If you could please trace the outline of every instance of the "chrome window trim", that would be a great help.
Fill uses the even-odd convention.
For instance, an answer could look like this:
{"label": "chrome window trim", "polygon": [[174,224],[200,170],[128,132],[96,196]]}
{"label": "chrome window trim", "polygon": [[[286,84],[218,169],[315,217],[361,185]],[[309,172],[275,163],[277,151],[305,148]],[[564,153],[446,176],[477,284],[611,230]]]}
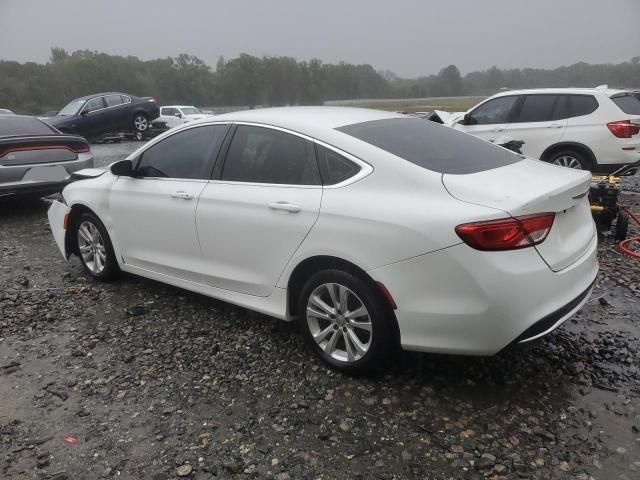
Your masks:
{"label": "chrome window trim", "polygon": [[[329,149],[355,163],[362,168],[358,173],[335,185],[309,185],[242,182],[225,180],[209,179],[208,182],[214,184],[226,184],[267,187],[296,188],[316,189],[320,188],[331,189],[340,188],[354,183],[370,175],[374,170],[373,166],[361,159],[339,148],[327,143],[296,131],[281,127],[257,122],[253,122],[226,120],[213,120],[195,124],[191,123],[183,124],[183,126],[168,131],[167,133],[155,138],[143,146],[141,150],[133,153],[127,159],[133,161],[139,162],[139,158],[150,148],[164,140],[184,131],[195,128],[214,125],[242,125],[266,128],[275,130],[290,134],[304,139]],[[166,179],[162,176],[156,178]],[[155,178],[157,177],[142,177],[145,178]]]}
{"label": "chrome window trim", "polygon": [[[114,93],[108,95],[117,95],[123,97],[128,97],[128,102],[119,104],[117,105],[109,106],[87,112],[87,114],[91,114],[95,112],[99,112],[113,108],[119,107],[123,105],[127,105],[133,103],[130,97],[126,95],[122,94],[118,94]],[[82,114],[85,110],[86,105],[91,101],[101,97],[106,105],[106,95],[102,95],[100,96],[94,97],[86,101],[82,108],[78,114],[78,115]]]}

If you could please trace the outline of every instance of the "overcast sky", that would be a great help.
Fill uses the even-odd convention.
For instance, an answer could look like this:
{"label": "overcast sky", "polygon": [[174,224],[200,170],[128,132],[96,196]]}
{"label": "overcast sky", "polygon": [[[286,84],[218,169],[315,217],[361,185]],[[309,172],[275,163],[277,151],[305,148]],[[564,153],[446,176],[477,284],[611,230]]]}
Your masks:
{"label": "overcast sky", "polygon": [[255,55],[292,56],[299,60],[318,58],[326,62],[369,63],[379,70],[388,69],[402,76],[430,74],[451,63],[456,64],[463,73],[496,65],[500,67],[556,67],[582,61],[593,63],[620,62],[640,54],[640,0],[224,0],[0,0],[0,59],[47,62],[52,45],[70,50],[86,49],[121,55],[133,55],[145,59],[172,56],[182,53],[194,54],[213,66],[220,55],[231,58],[243,52]]}

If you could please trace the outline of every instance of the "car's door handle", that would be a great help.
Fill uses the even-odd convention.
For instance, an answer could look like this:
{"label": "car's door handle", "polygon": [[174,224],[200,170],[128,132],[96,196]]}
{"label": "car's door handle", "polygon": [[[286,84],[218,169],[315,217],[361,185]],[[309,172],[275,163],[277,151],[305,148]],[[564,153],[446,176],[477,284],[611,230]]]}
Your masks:
{"label": "car's door handle", "polygon": [[178,198],[186,200],[190,200],[193,199],[193,195],[187,192],[181,191],[177,191],[172,193],[171,192],[171,197],[174,198]]}
{"label": "car's door handle", "polygon": [[504,132],[505,129],[503,128],[495,128],[497,129],[493,129],[492,132]]}
{"label": "car's door handle", "polygon": [[547,128],[562,128],[562,125],[558,124],[554,124],[547,126]]}
{"label": "car's door handle", "polygon": [[268,205],[270,209],[275,210],[282,210],[291,213],[297,213],[301,211],[301,207],[297,205],[285,202],[279,201],[281,202],[273,202]]}

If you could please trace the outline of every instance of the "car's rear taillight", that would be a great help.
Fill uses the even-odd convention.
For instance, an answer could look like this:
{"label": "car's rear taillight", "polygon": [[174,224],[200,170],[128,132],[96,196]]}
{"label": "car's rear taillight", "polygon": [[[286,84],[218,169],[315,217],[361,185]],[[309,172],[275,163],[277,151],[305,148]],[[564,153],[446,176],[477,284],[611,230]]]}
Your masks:
{"label": "car's rear taillight", "polygon": [[15,145],[6,145],[0,147],[0,158],[1,158],[12,153],[28,151],[49,150],[67,150],[76,153],[82,153],[89,152],[90,148],[88,142],[77,140],[70,141],[63,141],[56,143],[49,144],[45,142],[35,142],[31,143],[27,142],[23,142]]}
{"label": "car's rear taillight", "polygon": [[630,138],[634,135],[640,133],[640,124],[633,123],[629,120],[622,120],[624,121],[619,121],[608,123],[607,126],[614,135],[619,138]]}
{"label": "car's rear taillight", "polygon": [[456,233],[465,243],[475,249],[489,251],[520,249],[536,245],[544,241],[551,230],[555,217],[555,213],[544,213],[531,215],[463,224],[456,227]]}

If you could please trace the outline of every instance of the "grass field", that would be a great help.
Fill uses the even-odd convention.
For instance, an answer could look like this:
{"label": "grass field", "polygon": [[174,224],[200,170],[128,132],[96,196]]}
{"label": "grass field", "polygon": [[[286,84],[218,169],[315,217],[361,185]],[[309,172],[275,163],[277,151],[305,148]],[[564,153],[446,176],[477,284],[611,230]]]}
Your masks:
{"label": "grass field", "polygon": [[364,99],[335,101],[325,102],[325,105],[342,106],[354,106],[366,108],[372,108],[391,111],[395,111],[410,112],[439,110],[450,111],[465,111],[485,98],[481,96],[465,96],[461,97],[436,97],[424,98],[402,99]]}

